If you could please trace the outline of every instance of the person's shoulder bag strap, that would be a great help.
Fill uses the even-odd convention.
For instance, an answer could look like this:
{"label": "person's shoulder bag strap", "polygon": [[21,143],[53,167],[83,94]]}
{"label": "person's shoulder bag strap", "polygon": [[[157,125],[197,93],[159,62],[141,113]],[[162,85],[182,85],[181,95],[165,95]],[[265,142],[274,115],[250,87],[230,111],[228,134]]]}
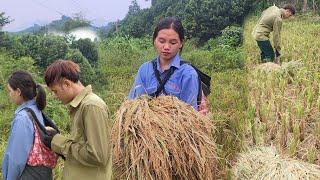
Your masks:
{"label": "person's shoulder bag strap", "polygon": [[159,84],[158,88],[157,88],[156,92],[155,92],[149,95],[153,97],[158,97],[163,90],[165,94],[167,94],[164,88],[164,86],[176,69],[174,66],[171,66],[168,73],[166,75],[164,79],[162,80],[161,81],[160,74],[160,73],[157,68],[157,59],[154,59],[152,62],[153,69],[157,80],[158,80]]}
{"label": "person's shoulder bag strap", "polygon": [[40,137],[43,142],[44,135],[48,134],[46,132],[46,131],[45,127],[40,123],[34,111],[30,108],[26,107],[27,108],[23,108],[26,110],[28,115],[33,122],[35,122],[36,125],[39,129]]}

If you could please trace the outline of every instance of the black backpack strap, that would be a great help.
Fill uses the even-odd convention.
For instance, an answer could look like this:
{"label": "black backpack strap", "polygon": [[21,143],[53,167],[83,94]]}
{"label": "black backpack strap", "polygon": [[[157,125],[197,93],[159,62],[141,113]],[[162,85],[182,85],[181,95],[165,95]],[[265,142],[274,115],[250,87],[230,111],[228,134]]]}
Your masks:
{"label": "black backpack strap", "polygon": [[180,65],[187,64],[194,68],[196,71],[198,75],[198,90],[197,101],[197,105],[200,105],[202,96],[202,90],[201,83],[201,79],[197,70],[198,69],[194,67],[191,63],[187,61],[181,60],[180,63]]}
{"label": "black backpack strap", "polygon": [[46,115],[42,112],[42,114],[44,121],[45,126],[48,126],[54,128],[59,134],[60,132],[58,128],[54,122]]}
{"label": "black backpack strap", "polygon": [[44,136],[47,135],[46,129],[45,128],[39,121],[34,111],[30,108],[27,107],[23,109],[27,110],[26,111],[28,115],[33,122],[35,122],[36,126],[38,127],[40,131],[39,130],[41,140],[43,141]]}
{"label": "black backpack strap", "polygon": [[162,81],[160,77],[160,73],[157,68],[157,59],[154,59],[152,62],[154,72],[157,79],[160,85],[162,82]]}
{"label": "black backpack strap", "polygon": [[30,108],[26,107],[27,108],[24,108],[27,112],[29,116],[36,124],[39,128],[41,132],[44,132],[42,133],[47,134],[47,132],[45,128],[45,126],[48,126],[54,128],[59,134],[60,132],[58,128],[52,120],[42,112],[41,113],[43,117],[44,125],[41,124],[38,119],[34,111]]}
{"label": "black backpack strap", "polygon": [[198,105],[200,105],[202,96],[202,91],[205,96],[209,95],[211,91],[210,88],[211,77],[201,71],[196,67],[191,64],[191,63],[187,61],[181,60],[180,63],[180,65],[187,64],[193,67],[196,71],[198,75],[199,85],[197,100]]}
{"label": "black backpack strap", "polygon": [[150,96],[154,97],[158,97],[163,90],[165,94],[167,94],[164,88],[164,87],[166,83],[169,79],[176,69],[175,67],[171,66],[168,73],[166,75],[164,79],[162,80],[161,81],[160,74],[160,73],[157,68],[157,59],[156,59],[152,61],[153,69],[156,77],[159,83],[159,85],[155,93],[150,94]]}

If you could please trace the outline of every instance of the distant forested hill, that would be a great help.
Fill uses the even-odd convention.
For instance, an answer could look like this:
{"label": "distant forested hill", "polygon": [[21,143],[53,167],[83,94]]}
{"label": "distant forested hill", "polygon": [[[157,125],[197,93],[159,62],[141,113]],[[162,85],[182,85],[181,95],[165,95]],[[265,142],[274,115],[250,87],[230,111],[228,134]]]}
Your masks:
{"label": "distant forested hill", "polygon": [[60,20],[55,20],[50,23],[47,25],[42,26],[37,24],[35,24],[31,27],[24,29],[24,30],[13,33],[11,34],[16,34],[33,33],[44,34],[51,30],[67,33],[74,29],[81,27],[89,27],[100,33],[104,34],[108,34],[107,33],[110,28],[110,25],[99,27],[98,27],[91,25],[91,22],[87,20],[83,17],[79,15],[75,15],[77,16],[70,18],[72,17],[65,16],[63,15]]}

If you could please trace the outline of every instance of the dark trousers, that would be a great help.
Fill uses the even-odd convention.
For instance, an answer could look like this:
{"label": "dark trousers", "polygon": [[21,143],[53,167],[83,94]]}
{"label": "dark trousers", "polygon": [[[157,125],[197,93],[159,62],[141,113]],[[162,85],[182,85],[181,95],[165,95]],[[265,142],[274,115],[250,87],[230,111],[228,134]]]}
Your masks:
{"label": "dark trousers", "polygon": [[21,178],[20,176],[19,180],[52,180],[52,169],[47,167],[41,166],[32,166],[26,165],[25,168],[22,173]]}
{"label": "dark trousers", "polygon": [[273,62],[275,57],[275,54],[272,46],[269,40],[265,40],[267,41],[257,41],[257,43],[261,51],[261,61],[262,63],[269,62]]}

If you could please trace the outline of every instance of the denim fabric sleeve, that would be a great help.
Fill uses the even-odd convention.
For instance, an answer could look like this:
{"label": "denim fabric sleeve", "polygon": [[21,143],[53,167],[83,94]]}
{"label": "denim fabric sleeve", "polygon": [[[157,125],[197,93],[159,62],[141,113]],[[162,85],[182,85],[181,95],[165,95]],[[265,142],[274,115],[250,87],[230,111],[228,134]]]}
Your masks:
{"label": "denim fabric sleeve", "polygon": [[147,93],[145,86],[144,80],[143,80],[146,75],[146,64],[143,64],[139,69],[134,81],[134,83],[130,91],[129,95],[129,99],[134,99],[144,94],[148,94]]}
{"label": "denim fabric sleeve", "polygon": [[18,179],[21,175],[25,167],[28,157],[30,151],[32,147],[34,138],[34,128],[31,120],[27,116],[27,114],[23,115],[21,114],[17,114],[13,121],[11,131],[9,138],[7,147],[4,156],[2,164],[2,172],[4,180],[13,180]]}
{"label": "denim fabric sleeve", "polygon": [[199,86],[198,81],[198,77],[195,71],[194,69],[193,72],[187,74],[182,78],[181,91],[180,99],[187,103],[191,105],[197,110],[198,110],[197,99]]}

